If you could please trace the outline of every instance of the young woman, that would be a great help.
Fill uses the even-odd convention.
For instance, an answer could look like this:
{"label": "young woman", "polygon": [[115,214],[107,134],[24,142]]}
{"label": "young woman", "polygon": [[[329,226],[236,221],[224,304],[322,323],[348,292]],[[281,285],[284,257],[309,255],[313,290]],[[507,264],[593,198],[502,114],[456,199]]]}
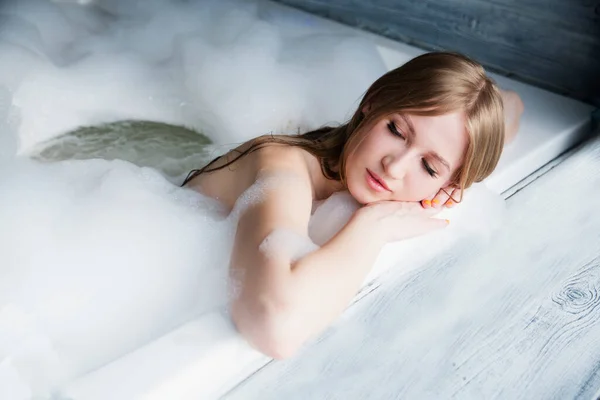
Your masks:
{"label": "young woman", "polygon": [[[202,169],[191,172],[183,185],[217,199],[231,211],[241,195],[252,186],[273,178],[278,184],[262,186],[260,200],[249,203],[240,216],[230,266],[233,276],[241,276],[239,294],[232,301],[231,314],[237,329],[255,348],[274,358],[289,357],[308,339],[319,333],[343,311],[357,292],[383,246],[388,242],[401,240],[444,228],[449,221],[431,217],[442,205],[451,206],[461,199],[463,190],[489,176],[497,165],[504,143],[516,133],[522,105],[517,94],[500,91],[486,75],[481,65],[459,54],[441,52],[422,55],[379,78],[368,90],[350,121],[338,127],[327,127],[296,136],[264,136],[257,138],[214,160]],[[313,201],[325,199],[340,190],[347,190],[362,206],[335,236],[320,248],[298,259],[281,252],[264,252],[260,244],[275,231],[284,230],[306,237]]]}

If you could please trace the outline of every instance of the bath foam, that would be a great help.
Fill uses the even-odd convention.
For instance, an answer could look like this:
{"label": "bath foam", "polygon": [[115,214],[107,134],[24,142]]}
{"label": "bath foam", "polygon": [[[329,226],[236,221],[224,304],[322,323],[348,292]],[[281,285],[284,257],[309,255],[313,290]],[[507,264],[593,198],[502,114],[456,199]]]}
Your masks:
{"label": "bath foam", "polygon": [[17,150],[18,144],[17,136],[15,133],[18,127],[19,117],[12,103],[10,92],[6,87],[0,85],[0,169],[5,164],[12,161]]}
{"label": "bath foam", "polygon": [[0,373],[0,388],[6,388],[14,371],[34,395],[42,395],[68,380],[99,367],[190,320],[227,302],[227,268],[235,224],[225,219],[223,207],[215,201],[196,192],[173,185],[154,170],[135,166],[122,161],[87,160],[56,163],[50,165],[21,161],[14,170],[0,169],[0,252],[2,259],[0,268],[0,362],[5,373]]}
{"label": "bath foam", "polygon": [[17,130],[19,154],[27,154],[36,144],[77,128],[128,119],[152,120],[189,127],[202,132],[218,145],[240,142],[271,132],[295,132],[345,120],[363,93],[373,81],[386,71],[375,46],[361,38],[340,35],[323,25],[281,24],[271,12],[269,3],[228,0],[121,2],[110,0],[97,0],[84,7],[41,0],[22,0],[1,3],[0,64],[8,73],[0,76],[0,85],[8,87],[22,118]]}

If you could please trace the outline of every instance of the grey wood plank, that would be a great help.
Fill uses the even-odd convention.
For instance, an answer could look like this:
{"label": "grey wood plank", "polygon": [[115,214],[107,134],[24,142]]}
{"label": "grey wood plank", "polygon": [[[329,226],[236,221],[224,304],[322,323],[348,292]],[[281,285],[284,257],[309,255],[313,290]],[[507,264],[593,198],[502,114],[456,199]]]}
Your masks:
{"label": "grey wood plank", "polygon": [[379,288],[353,306],[333,327],[293,359],[271,363],[227,395],[225,399],[382,399],[409,398],[590,399],[600,388],[600,202],[600,137],[589,142],[570,157],[509,199],[506,224],[487,247],[475,247],[469,242],[437,258],[422,269],[407,276],[398,273],[402,265],[381,278]]}
{"label": "grey wood plank", "polygon": [[600,103],[600,2],[592,0],[440,0],[399,1],[393,0],[371,0],[367,1],[347,0],[277,0],[282,3],[338,21],[428,49],[444,49],[458,51],[468,54],[494,70],[546,88],[590,102]]}

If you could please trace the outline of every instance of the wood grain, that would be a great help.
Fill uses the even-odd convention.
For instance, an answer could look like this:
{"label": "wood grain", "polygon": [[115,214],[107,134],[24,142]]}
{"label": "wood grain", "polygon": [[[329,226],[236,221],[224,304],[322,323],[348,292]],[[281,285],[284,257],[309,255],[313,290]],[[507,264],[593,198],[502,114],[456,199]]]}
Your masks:
{"label": "wood grain", "polygon": [[227,395],[225,399],[384,399],[407,398],[510,399],[591,399],[600,388],[600,197],[600,137],[587,143],[568,158],[509,199],[507,219],[504,226],[487,246],[464,243],[408,276],[400,273],[401,266],[380,278],[375,290],[351,307],[333,327],[293,359],[271,363]]}

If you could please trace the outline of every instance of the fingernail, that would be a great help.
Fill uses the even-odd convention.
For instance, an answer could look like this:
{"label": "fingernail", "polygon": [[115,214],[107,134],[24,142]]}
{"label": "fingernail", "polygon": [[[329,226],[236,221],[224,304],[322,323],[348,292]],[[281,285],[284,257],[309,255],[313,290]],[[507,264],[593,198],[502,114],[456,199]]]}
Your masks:
{"label": "fingernail", "polygon": [[437,199],[433,199],[431,202],[432,205],[435,206],[439,205],[439,200]]}
{"label": "fingernail", "polygon": [[452,207],[453,207],[455,203],[451,200],[449,200],[446,202],[446,206],[451,208]]}
{"label": "fingernail", "polygon": [[447,224],[450,224],[450,220],[446,219],[445,220]]}
{"label": "fingernail", "polygon": [[429,207],[431,207],[431,201],[429,200],[423,200],[423,204]]}

